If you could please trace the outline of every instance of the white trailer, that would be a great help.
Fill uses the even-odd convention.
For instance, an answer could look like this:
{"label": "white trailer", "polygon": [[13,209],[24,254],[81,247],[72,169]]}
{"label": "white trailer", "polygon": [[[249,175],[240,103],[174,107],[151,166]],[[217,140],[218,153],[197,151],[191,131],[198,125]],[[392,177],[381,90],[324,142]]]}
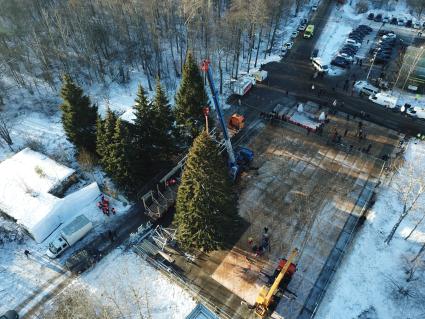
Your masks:
{"label": "white trailer", "polygon": [[369,99],[373,102],[375,103],[391,109],[396,107],[397,105],[398,98],[389,94],[384,92],[380,92],[369,96]]}
{"label": "white trailer", "polygon": [[253,78],[248,76],[245,76],[235,82],[233,88],[233,92],[238,95],[243,96],[252,88],[253,84]]}
{"label": "white trailer", "polygon": [[59,237],[49,244],[49,247],[46,253],[49,258],[56,258],[71,246],[75,244],[79,240],[85,236],[93,227],[91,221],[84,215],[80,215],[76,217],[68,224],[62,229]]}

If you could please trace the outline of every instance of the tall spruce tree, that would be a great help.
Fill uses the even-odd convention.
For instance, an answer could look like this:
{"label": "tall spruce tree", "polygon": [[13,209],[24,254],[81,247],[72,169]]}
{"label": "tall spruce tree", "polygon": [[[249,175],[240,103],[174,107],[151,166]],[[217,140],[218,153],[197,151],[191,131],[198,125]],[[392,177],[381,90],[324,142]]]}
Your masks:
{"label": "tall spruce tree", "polygon": [[117,185],[122,188],[126,190],[131,183],[131,178],[129,156],[129,147],[128,140],[129,134],[127,129],[120,119],[117,119],[111,145],[110,146],[110,151],[108,155],[108,170],[110,175]]}
{"label": "tall spruce tree", "polygon": [[131,167],[136,181],[141,184],[150,176],[152,175],[152,171],[150,167],[154,161],[153,155],[154,151],[152,140],[153,141],[156,132],[153,129],[152,121],[155,117],[155,113],[146,96],[145,91],[141,85],[139,85],[134,107],[135,111],[135,117],[134,124],[132,128],[132,161]]}
{"label": "tall spruce tree", "polygon": [[117,118],[116,114],[108,108],[106,112],[106,116],[104,120],[98,118],[97,123],[97,128],[96,133],[97,131],[96,142],[96,151],[100,158],[100,162],[105,171],[109,173],[110,171],[110,157],[111,147],[115,130]]}
{"label": "tall spruce tree", "polygon": [[183,248],[190,249],[200,249],[207,252],[223,247],[225,241],[235,229],[236,222],[239,220],[236,205],[236,199],[226,169],[226,165],[223,159],[219,154],[218,146],[204,130],[195,140],[188,156],[177,195],[175,221],[177,228],[177,234],[176,238]]}
{"label": "tall spruce tree", "polygon": [[189,146],[193,140],[203,129],[204,123],[203,107],[208,106],[208,97],[205,90],[203,80],[199,68],[190,52],[189,51],[184,65],[182,75],[180,86],[175,98],[175,115],[180,135],[183,143]]}
{"label": "tall spruce tree", "polygon": [[172,155],[176,153],[174,122],[174,117],[167,98],[158,78],[156,84],[156,88],[155,97],[151,104],[152,110],[155,114],[155,115],[152,119],[151,123],[153,131],[155,132],[152,137],[153,138],[152,143],[154,147],[153,156],[156,163],[162,165],[171,159]]}
{"label": "tall spruce tree", "polygon": [[74,144],[78,150],[85,149],[91,152],[95,152],[96,140],[96,130],[97,108],[94,104],[92,107],[89,97],[83,94],[83,90],[76,84],[74,82],[69,75],[64,75],[60,95],[64,102],[59,106],[63,112],[62,117],[63,126],[68,140]]}

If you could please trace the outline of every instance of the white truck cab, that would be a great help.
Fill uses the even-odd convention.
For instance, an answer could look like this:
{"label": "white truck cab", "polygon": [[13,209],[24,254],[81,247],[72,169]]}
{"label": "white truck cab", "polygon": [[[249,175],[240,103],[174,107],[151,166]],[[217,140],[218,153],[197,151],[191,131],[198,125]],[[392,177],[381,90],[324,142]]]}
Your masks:
{"label": "white truck cab", "polygon": [[375,103],[391,109],[395,108],[397,105],[398,98],[388,93],[384,92],[380,92],[369,96],[369,99],[373,102]]}
{"label": "white truck cab", "polygon": [[62,254],[64,251],[74,244],[88,233],[93,227],[91,221],[84,215],[80,215],[75,218],[61,230],[60,235],[50,243],[46,255],[50,258],[55,258]]}

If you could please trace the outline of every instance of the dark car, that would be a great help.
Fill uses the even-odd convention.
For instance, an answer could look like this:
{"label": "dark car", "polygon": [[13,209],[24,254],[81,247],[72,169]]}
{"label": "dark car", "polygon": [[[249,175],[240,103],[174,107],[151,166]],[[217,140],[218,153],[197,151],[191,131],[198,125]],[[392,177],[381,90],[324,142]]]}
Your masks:
{"label": "dark car", "polygon": [[351,56],[355,56],[355,52],[349,50],[345,50],[343,49],[338,52],[343,53],[344,53]]}
{"label": "dark car", "polygon": [[398,21],[396,17],[394,17],[390,20],[390,24],[397,25],[398,23]]}
{"label": "dark car", "polygon": [[373,29],[369,26],[365,25],[361,24],[363,25],[359,25],[358,28],[364,29],[368,31],[369,33],[373,31]]}
{"label": "dark car", "polygon": [[391,33],[393,33],[392,31],[388,30],[386,30],[382,29],[378,31],[378,35],[381,36]]}
{"label": "dark car", "polygon": [[373,20],[374,18],[374,13],[369,13],[368,17],[366,17],[370,20]]}
{"label": "dark car", "polygon": [[359,52],[358,51],[357,48],[355,48],[351,46],[345,46],[341,49],[344,50],[349,51],[355,53]]}
{"label": "dark car", "polygon": [[374,19],[374,21],[378,22],[382,22],[382,14],[377,14]]}
{"label": "dark car", "polygon": [[310,59],[312,60],[312,59],[317,57],[318,55],[319,50],[318,49],[314,49],[312,52]]}
{"label": "dark car", "polygon": [[413,24],[412,20],[410,19],[408,20],[407,21],[405,25],[407,27],[411,28]]}
{"label": "dark car", "polygon": [[353,36],[360,37],[363,39],[365,36],[366,35],[362,33],[357,31],[352,31],[354,32],[349,33],[349,37]]}
{"label": "dark car", "polygon": [[17,312],[13,310],[10,310],[8,311],[2,315],[1,314],[0,319],[19,319],[19,316]]}
{"label": "dark car", "polygon": [[363,34],[365,34],[365,35],[370,33],[370,31],[366,28],[357,27],[357,28],[352,31],[355,32],[359,32]]}
{"label": "dark car", "polygon": [[349,62],[345,59],[341,57],[336,57],[335,59],[331,61],[331,65],[334,65],[343,68],[349,68],[350,66],[350,62]]}

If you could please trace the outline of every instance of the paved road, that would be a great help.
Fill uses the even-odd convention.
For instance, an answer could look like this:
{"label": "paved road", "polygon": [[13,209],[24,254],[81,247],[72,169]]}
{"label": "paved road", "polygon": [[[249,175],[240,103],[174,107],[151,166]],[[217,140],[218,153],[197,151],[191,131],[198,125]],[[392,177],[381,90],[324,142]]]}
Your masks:
{"label": "paved road", "polygon": [[[338,109],[353,115],[359,115],[363,110],[367,115],[368,120],[403,133],[414,136],[418,133],[425,133],[425,121],[404,116],[371,102],[366,98],[361,98],[357,96],[351,96],[351,89],[347,92],[341,90],[342,84],[349,75],[343,75],[312,80],[313,70],[309,58],[333,8],[335,1],[328,0],[320,8],[310,22],[315,25],[315,34],[313,39],[304,39],[300,36],[296,41],[290,53],[280,62],[272,62],[262,67],[269,72],[268,81],[263,85],[259,85],[251,92],[241,99],[242,105],[246,107],[249,117],[260,111],[271,111],[279,99],[286,97],[287,93],[301,101],[309,100],[330,105],[335,99],[339,102]],[[352,68],[358,79],[365,78],[366,68],[362,70]],[[323,93],[319,97],[317,92],[321,89]],[[315,89],[311,90],[314,82]]]}

